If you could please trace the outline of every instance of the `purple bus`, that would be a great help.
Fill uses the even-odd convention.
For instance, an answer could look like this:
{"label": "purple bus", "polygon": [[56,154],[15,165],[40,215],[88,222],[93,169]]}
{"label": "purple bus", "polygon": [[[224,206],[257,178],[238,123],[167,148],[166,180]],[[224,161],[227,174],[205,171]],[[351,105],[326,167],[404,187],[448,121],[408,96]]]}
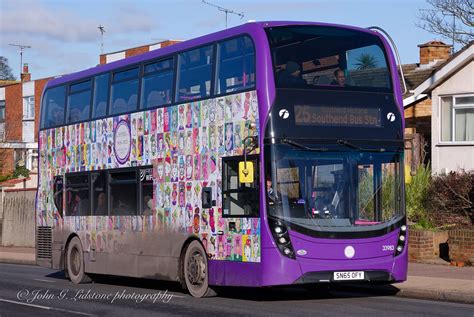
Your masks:
{"label": "purple bus", "polygon": [[39,265],[63,270],[73,283],[89,282],[95,273],[178,281],[196,298],[214,294],[212,286],[262,286],[351,282],[355,281],[395,283],[405,280],[407,275],[407,231],[404,198],[403,140],[404,122],[399,80],[394,57],[385,38],[373,30],[329,24],[293,22],[260,22],[250,23],[51,80],[43,93],[39,139],[40,171],[36,208],[37,230],[37,261]]}

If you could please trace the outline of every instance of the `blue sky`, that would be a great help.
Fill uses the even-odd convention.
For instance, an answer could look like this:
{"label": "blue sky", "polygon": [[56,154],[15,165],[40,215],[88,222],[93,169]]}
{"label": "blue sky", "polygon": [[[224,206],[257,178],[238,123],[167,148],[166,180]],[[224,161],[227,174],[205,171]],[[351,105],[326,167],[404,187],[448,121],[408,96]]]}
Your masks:
{"label": "blue sky", "polygon": [[[93,0],[0,0],[0,55],[7,57],[15,75],[18,77],[20,66],[19,52],[10,43],[29,45],[33,47],[25,50],[23,62],[28,62],[33,79],[37,79],[76,71],[94,66],[98,63],[100,51],[100,35],[97,25],[105,25],[104,52],[112,52],[135,46],[158,42],[164,39],[179,39],[183,40],[225,29],[225,15],[216,9],[206,5],[200,0]],[[235,26],[250,20],[292,20],[330,22],[364,27],[374,25],[380,26],[389,32],[397,44],[403,63],[413,63],[419,61],[417,45],[439,37],[422,30],[415,26],[419,9],[429,8],[425,0],[317,0],[313,1],[249,0],[237,1],[215,0],[208,1],[245,14],[243,19],[229,14],[228,26]]]}

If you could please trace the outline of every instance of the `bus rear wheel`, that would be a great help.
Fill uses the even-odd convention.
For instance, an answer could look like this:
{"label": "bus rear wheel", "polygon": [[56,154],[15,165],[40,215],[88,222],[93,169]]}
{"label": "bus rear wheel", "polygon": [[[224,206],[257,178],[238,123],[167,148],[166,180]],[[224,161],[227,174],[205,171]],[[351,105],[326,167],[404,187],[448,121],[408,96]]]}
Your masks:
{"label": "bus rear wheel", "polygon": [[198,241],[194,240],[187,247],[184,255],[182,268],[183,268],[182,276],[186,287],[190,294],[194,297],[211,297],[216,295],[215,291],[209,287],[208,280],[208,271],[207,258],[204,250],[202,246]]}
{"label": "bus rear wheel", "polygon": [[78,237],[74,237],[70,242],[67,249],[66,258],[66,270],[70,280],[75,284],[88,283],[93,280],[85,273],[84,268],[84,257],[83,252],[82,245]]}

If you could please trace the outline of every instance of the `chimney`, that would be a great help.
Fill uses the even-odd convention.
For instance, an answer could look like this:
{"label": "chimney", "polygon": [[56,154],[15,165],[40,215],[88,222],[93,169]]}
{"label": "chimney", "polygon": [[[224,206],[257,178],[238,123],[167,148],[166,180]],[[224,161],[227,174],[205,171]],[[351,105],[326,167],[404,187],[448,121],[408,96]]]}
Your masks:
{"label": "chimney", "polygon": [[25,63],[23,65],[23,70],[21,74],[21,82],[27,82],[31,80],[31,74],[30,74],[28,69],[28,65],[29,64]]}
{"label": "chimney", "polygon": [[420,64],[428,64],[435,61],[439,60],[443,61],[448,59],[450,56],[452,46],[444,43],[440,41],[431,41],[424,44],[417,45],[420,49]]}

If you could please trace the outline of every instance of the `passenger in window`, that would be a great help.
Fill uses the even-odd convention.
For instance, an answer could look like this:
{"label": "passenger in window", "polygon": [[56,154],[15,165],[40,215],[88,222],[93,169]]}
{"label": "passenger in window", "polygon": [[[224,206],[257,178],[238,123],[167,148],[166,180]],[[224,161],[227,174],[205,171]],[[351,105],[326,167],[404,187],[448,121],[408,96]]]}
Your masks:
{"label": "passenger in window", "polygon": [[143,211],[143,215],[147,216],[152,215],[153,205],[153,199],[149,196],[145,196],[144,199]]}
{"label": "passenger in window", "polygon": [[79,204],[81,200],[81,198],[79,194],[75,193],[71,193],[69,194],[70,200],[69,198],[68,204],[70,207],[71,212],[70,213],[71,216],[75,216],[79,215]]}
{"label": "passenger in window", "polygon": [[331,85],[345,86],[346,84],[346,79],[344,70],[343,70],[339,68],[335,71],[334,72],[334,79],[331,83]]}
{"label": "passenger in window", "polygon": [[49,118],[49,122],[48,126],[55,126],[62,123],[64,114],[62,110],[58,107],[54,107],[51,112],[51,117]]}
{"label": "passenger in window", "polygon": [[301,77],[301,71],[300,67],[296,62],[292,61],[288,61],[285,65],[284,69],[277,73],[277,83],[279,87],[301,87],[307,85],[306,81]]}
{"label": "passenger in window", "polygon": [[273,187],[272,180],[269,178],[268,177],[266,181],[267,195],[269,199],[269,203],[272,204],[279,201],[278,196],[276,192]]}
{"label": "passenger in window", "polygon": [[100,192],[97,199],[97,206],[95,211],[95,215],[107,215],[108,211],[107,200],[106,194],[104,192]]}
{"label": "passenger in window", "polygon": [[129,213],[130,209],[130,207],[125,203],[119,199],[116,205],[115,206],[114,214],[117,215],[126,215]]}
{"label": "passenger in window", "polygon": [[69,122],[76,122],[81,121],[81,113],[79,109],[74,108],[74,109],[71,110],[70,119],[69,117]]}

